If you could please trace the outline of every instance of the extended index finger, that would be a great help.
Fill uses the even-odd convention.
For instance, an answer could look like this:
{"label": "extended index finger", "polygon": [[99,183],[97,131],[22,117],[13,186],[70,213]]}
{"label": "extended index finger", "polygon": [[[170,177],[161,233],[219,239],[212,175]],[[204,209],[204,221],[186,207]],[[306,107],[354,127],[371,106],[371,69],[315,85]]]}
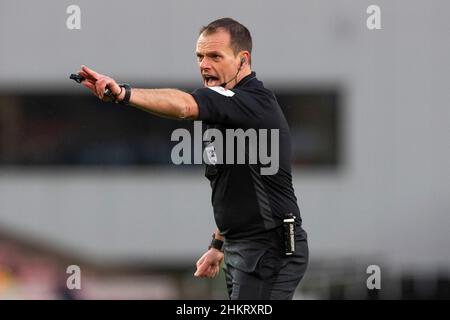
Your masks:
{"label": "extended index finger", "polygon": [[82,72],[83,70],[85,74],[86,72],[87,78],[91,78],[93,80],[98,80],[99,76],[99,74],[87,67],[83,65],[82,66]]}

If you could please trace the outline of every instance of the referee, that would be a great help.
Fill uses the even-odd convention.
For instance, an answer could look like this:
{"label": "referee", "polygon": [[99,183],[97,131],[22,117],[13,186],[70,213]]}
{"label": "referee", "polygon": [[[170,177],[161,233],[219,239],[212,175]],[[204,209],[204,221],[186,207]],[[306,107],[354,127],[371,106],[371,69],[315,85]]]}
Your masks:
{"label": "referee", "polygon": [[[231,18],[223,18],[214,21],[201,29],[196,48],[196,54],[204,86],[190,94],[176,89],[140,89],[117,83],[110,77],[97,73],[85,66],[77,73],[85,79],[82,83],[103,101],[111,101],[136,107],[157,115],[174,119],[201,120],[209,127],[224,133],[226,129],[279,130],[279,141],[269,141],[278,144],[278,155],[279,167],[275,174],[267,175],[261,174],[262,163],[229,164],[211,163],[206,165],[206,176],[210,181],[212,189],[212,202],[217,229],[214,233],[208,249],[197,262],[195,276],[212,278],[217,275],[223,262],[227,286],[230,299],[292,299],[296,289],[306,270],[308,263],[307,233],[302,229],[300,213],[293,188],[290,162],[291,142],[288,124],[273,93],[264,86],[251,69],[252,38],[247,28]],[[105,89],[109,89],[112,95],[105,95]]]}

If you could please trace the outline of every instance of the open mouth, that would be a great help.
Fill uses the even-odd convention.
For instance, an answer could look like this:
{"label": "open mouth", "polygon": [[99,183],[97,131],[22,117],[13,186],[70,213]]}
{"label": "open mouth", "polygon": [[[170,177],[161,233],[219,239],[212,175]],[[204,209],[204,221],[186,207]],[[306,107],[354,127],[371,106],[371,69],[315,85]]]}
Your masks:
{"label": "open mouth", "polygon": [[215,77],[216,76],[207,75],[203,75],[204,82],[206,86],[215,86],[219,85],[219,78]]}

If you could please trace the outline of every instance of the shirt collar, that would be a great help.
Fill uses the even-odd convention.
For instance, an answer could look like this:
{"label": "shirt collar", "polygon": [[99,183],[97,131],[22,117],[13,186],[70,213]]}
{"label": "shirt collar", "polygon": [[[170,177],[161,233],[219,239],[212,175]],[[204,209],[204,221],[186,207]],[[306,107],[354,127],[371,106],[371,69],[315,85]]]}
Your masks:
{"label": "shirt collar", "polygon": [[256,73],[252,71],[251,73],[240,80],[233,88],[237,88],[245,85],[252,79],[256,78]]}

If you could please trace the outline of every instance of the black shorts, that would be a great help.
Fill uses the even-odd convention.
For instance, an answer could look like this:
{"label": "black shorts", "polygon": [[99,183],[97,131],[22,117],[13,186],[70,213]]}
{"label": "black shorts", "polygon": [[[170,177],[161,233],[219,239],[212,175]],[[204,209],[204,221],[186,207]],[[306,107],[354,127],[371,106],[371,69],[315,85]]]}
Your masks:
{"label": "black shorts", "polygon": [[257,241],[246,241],[232,242],[226,241],[225,248],[225,262],[224,267],[225,275],[229,297],[232,300],[291,300],[299,283],[303,277],[306,271],[308,263],[308,248],[306,232],[302,229],[298,228],[296,240],[296,250],[294,254],[289,256],[284,255],[284,247],[282,244],[282,231],[278,230],[272,236],[272,240],[268,243]]}

